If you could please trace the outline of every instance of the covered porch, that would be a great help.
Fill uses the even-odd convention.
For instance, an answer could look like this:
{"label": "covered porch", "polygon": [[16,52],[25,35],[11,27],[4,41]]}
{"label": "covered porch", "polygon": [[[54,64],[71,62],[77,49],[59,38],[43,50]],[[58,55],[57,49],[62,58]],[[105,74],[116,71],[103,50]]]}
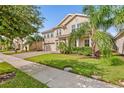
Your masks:
{"label": "covered porch", "polygon": [[76,47],[86,47],[84,46],[92,47],[91,43],[92,44],[91,38],[89,37],[82,37],[84,38],[77,39],[76,42]]}
{"label": "covered porch", "polygon": [[[92,42],[90,37],[88,36],[84,37],[83,37],[76,40],[74,45],[76,46],[74,47],[86,47],[84,46],[92,47]],[[60,36],[58,42],[63,42],[67,44],[69,43],[69,35],[62,35],[64,36]]]}

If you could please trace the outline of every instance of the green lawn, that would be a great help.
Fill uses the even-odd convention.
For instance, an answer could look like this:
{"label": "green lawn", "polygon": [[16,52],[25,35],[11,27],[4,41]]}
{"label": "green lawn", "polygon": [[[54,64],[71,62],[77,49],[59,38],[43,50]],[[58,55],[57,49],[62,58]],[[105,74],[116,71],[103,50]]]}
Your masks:
{"label": "green lawn", "polygon": [[[84,57],[80,55],[81,56],[77,55],[72,55],[56,54],[45,54],[43,55],[38,56],[34,57],[25,59],[30,61],[37,62],[38,62],[42,64],[43,64],[57,68],[62,69],[64,69],[64,67],[71,67],[73,68],[72,72],[75,73],[83,75],[90,77],[92,76],[90,75],[94,75],[93,74],[102,76],[101,80],[115,84],[116,84],[120,85],[118,81],[120,80],[124,80],[124,62],[122,61],[123,64],[117,65],[111,65],[107,63],[111,63],[109,62],[105,62],[101,61],[102,59],[85,58]],[[117,58],[119,58],[118,56]]]}
{"label": "green lawn", "polygon": [[10,72],[14,72],[12,71],[16,72],[16,76],[12,79],[10,79],[6,81],[2,84],[0,84],[0,88],[41,88],[48,87],[44,84],[43,84],[36,80],[24,73],[16,69],[10,65],[4,62],[5,63],[0,63],[0,74],[4,74]]}

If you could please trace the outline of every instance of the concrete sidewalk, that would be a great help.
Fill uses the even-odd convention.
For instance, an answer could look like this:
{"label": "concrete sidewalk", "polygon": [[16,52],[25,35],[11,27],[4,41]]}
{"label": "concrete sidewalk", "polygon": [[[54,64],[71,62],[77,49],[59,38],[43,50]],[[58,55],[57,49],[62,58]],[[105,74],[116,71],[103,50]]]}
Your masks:
{"label": "concrete sidewalk", "polygon": [[31,51],[33,52],[28,52],[16,54],[11,55],[13,56],[24,59],[25,58],[36,56],[44,54],[52,53],[56,53],[57,52],[52,52],[46,51],[48,52],[40,51]]}
{"label": "concrete sidewalk", "polygon": [[32,62],[24,60],[23,59],[8,55],[5,55],[0,53],[0,59],[12,65],[16,68],[26,73],[32,77],[43,83],[47,84],[49,87],[54,88],[86,88],[84,87],[90,88],[88,87],[93,88],[110,88],[117,87],[119,86],[112,85],[104,82],[89,78],[79,75],[68,72],[66,72],[62,70],[57,69],[47,66]]}

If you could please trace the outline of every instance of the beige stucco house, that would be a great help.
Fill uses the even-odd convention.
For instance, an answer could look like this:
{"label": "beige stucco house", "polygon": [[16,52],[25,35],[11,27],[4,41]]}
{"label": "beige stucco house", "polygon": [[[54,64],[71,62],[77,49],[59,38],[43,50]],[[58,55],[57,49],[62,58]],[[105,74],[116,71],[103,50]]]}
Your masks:
{"label": "beige stucco house", "polygon": [[120,31],[115,37],[116,44],[118,53],[120,54],[124,54],[124,31]]}
{"label": "beige stucco house", "polygon": [[[49,51],[58,51],[58,48],[57,48],[59,44],[59,42],[63,42],[68,43],[68,39],[71,33],[72,32],[76,30],[74,29],[80,28],[81,24],[85,22],[88,22],[89,20],[87,16],[82,14],[68,14],[68,15],[64,17],[62,21],[55,27],[49,30],[42,32],[42,34],[44,38],[44,49],[42,50]],[[81,38],[77,40],[76,41],[76,47],[91,46],[91,38],[88,36],[84,37],[86,38]]]}

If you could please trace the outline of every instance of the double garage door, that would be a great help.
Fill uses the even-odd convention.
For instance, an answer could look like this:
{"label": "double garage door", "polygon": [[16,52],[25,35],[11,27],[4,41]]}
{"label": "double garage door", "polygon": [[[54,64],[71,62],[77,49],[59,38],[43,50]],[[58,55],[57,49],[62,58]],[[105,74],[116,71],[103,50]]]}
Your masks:
{"label": "double garage door", "polygon": [[56,47],[55,44],[46,44],[45,47],[45,51],[56,51]]}

